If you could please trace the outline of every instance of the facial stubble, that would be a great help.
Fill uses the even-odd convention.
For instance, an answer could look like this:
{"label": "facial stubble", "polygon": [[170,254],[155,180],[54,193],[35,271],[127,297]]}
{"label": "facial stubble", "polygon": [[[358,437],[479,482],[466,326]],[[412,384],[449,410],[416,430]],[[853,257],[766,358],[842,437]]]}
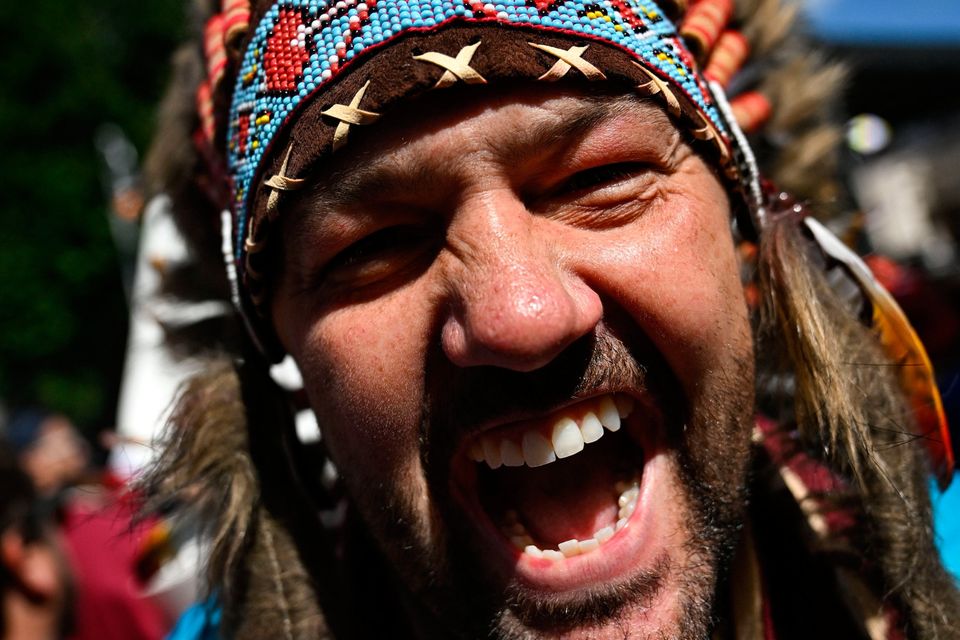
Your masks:
{"label": "facial stubble", "polygon": [[[614,628],[626,638],[706,638],[718,615],[717,585],[722,583],[739,535],[745,501],[745,473],[753,408],[752,377],[746,385],[743,373],[752,370],[752,362],[737,361],[714,377],[713,389],[693,404],[684,401],[667,367],[647,350],[639,358],[603,324],[543,371],[523,374],[523,384],[514,372],[474,371],[451,378],[424,402],[421,456],[431,493],[433,546],[423,544],[427,537],[409,517],[410,506],[400,498],[386,505],[371,528],[390,534],[379,537],[385,553],[396,567],[413,615],[430,618],[415,626],[449,637],[519,640],[552,637],[577,629]],[[451,499],[448,485],[450,453],[458,426],[451,423],[453,416],[470,425],[489,419],[490,412],[542,404],[544,410],[561,398],[577,397],[604,385],[619,388],[647,389],[668,407],[668,449],[682,492],[685,537],[682,561],[663,555],[651,566],[615,584],[595,586],[571,596],[550,595],[532,591],[514,580],[505,581],[492,576],[482,560],[490,554]],[[648,610],[660,596],[668,579],[676,582],[680,616],[673,628],[644,631],[628,627],[626,614]]]}

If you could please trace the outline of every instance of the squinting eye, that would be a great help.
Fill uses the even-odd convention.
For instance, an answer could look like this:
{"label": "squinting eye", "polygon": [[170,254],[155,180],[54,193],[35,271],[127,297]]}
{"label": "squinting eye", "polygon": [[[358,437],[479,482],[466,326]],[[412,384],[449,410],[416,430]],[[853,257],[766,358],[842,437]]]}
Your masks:
{"label": "squinting eye", "polygon": [[627,179],[650,170],[650,166],[643,163],[631,162],[629,163],[621,163],[599,166],[577,173],[560,185],[559,192],[573,194],[585,190],[621,180]]}
{"label": "squinting eye", "polygon": [[324,267],[322,279],[332,284],[349,284],[353,286],[360,286],[381,280],[404,270],[415,262],[431,253],[433,248],[431,238],[426,229],[420,226],[410,225],[401,225],[381,229],[361,239],[339,253]]}

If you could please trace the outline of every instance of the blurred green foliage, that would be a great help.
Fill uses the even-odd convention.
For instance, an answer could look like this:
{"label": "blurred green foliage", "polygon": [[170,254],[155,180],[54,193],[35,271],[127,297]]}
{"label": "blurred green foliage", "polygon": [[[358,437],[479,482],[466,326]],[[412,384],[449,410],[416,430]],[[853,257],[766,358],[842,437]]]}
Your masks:
{"label": "blurred green foliage", "polygon": [[8,5],[0,30],[0,180],[3,196],[0,205],[0,399],[8,408],[37,403],[66,412],[89,434],[113,424],[126,333],[127,311],[121,283],[119,260],[108,227],[109,206],[102,163],[94,143],[95,131],[104,123],[118,124],[142,154],[149,142],[155,109],[167,79],[170,54],[184,35],[184,3],[177,0],[63,2],[59,0],[38,0]]}

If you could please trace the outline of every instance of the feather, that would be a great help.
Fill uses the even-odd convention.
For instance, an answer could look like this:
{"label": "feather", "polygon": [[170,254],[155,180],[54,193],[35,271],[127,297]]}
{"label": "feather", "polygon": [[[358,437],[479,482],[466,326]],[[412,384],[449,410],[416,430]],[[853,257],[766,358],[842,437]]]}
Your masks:
{"label": "feather", "polygon": [[810,216],[804,222],[825,255],[843,265],[856,282],[871,307],[870,320],[886,355],[898,365],[899,381],[910,402],[916,421],[917,434],[925,443],[941,488],[945,488],[950,482],[955,463],[948,424],[930,360],[922,343],[903,312],[892,296],[875,278],[867,265],[823,225]]}

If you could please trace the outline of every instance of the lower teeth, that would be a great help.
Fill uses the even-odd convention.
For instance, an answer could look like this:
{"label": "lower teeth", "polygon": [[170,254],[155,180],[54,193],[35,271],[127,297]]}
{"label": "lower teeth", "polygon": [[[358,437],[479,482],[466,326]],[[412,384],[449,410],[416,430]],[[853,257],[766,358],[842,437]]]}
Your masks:
{"label": "lower teeth", "polygon": [[635,511],[639,494],[639,482],[635,480],[631,482],[618,482],[615,487],[619,494],[617,501],[619,509],[617,523],[613,526],[607,526],[595,532],[593,537],[583,540],[571,539],[559,544],[557,549],[542,549],[537,546],[518,518],[516,512],[511,510],[506,513],[506,523],[502,528],[515,546],[526,554],[538,558],[545,558],[551,560],[560,560],[588,553],[597,549],[613,537],[615,533],[626,527],[630,518]]}

